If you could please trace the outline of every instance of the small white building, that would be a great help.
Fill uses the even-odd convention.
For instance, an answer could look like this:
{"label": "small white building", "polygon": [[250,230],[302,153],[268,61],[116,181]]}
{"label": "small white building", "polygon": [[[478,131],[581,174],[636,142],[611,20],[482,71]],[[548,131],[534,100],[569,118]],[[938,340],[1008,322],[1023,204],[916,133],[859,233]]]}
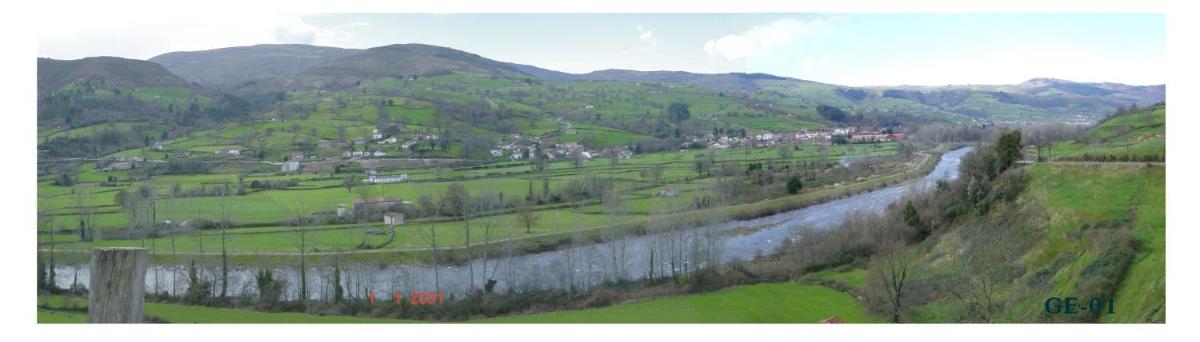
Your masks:
{"label": "small white building", "polygon": [[391,183],[402,182],[407,181],[407,174],[393,175],[392,176],[380,175],[374,170],[369,170],[368,173],[367,178],[363,180],[365,183],[376,184]]}
{"label": "small white building", "polygon": [[402,213],[391,212],[387,212],[383,214],[384,224],[391,226],[404,225],[404,214]]}
{"label": "small white building", "polygon": [[667,189],[660,190],[660,192],[656,195],[659,197],[678,197],[679,195],[679,191],[673,188],[665,188]]}
{"label": "small white building", "polygon": [[347,213],[347,208],[345,204],[339,204],[337,209],[336,212],[338,217],[344,217]]}
{"label": "small white building", "polygon": [[383,139],[383,134],[376,128],[377,129],[373,129],[372,135],[372,139],[376,140]]}
{"label": "small white building", "polygon": [[300,163],[297,161],[290,161],[282,163],[281,168],[281,172],[285,173],[289,173],[296,172],[300,170]]}
{"label": "small white building", "polygon": [[214,154],[219,154],[236,155],[240,155],[240,149],[238,148],[227,148],[225,149],[221,149],[214,151]]}

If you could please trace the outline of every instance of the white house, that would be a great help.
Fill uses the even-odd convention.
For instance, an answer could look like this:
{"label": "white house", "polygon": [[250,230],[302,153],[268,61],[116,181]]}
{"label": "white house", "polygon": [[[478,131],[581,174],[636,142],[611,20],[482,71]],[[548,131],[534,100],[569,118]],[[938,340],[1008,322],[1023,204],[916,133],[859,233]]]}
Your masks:
{"label": "white house", "polygon": [[404,213],[388,212],[383,214],[383,219],[385,224],[391,226],[404,225]]}
{"label": "white house", "polygon": [[227,148],[225,149],[221,149],[214,151],[214,154],[221,154],[236,155],[240,155],[240,149],[236,148]]}
{"label": "white house", "polygon": [[363,182],[374,184],[390,183],[403,182],[407,180],[407,174],[403,174],[390,176],[384,176],[378,175],[377,171],[373,170],[369,170],[367,178]]}
{"label": "white house", "polygon": [[376,128],[377,129],[373,129],[372,135],[372,139],[376,140],[383,139],[383,134]]}
{"label": "white house", "polygon": [[285,173],[289,173],[296,172],[300,170],[300,163],[297,161],[290,161],[282,163],[281,168],[281,172]]}

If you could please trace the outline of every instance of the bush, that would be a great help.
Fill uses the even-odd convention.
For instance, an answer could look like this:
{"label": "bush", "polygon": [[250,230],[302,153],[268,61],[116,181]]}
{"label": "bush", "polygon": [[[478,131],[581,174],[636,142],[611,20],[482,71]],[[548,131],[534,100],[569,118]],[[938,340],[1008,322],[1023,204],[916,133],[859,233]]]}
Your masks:
{"label": "bush", "polygon": [[787,192],[790,194],[795,194],[799,192],[802,188],[802,182],[798,175],[794,175],[789,178],[787,185]]}
{"label": "bush", "polygon": [[[1131,232],[1125,229],[1108,229],[1106,230],[1094,230],[1099,236],[1097,246],[1102,249],[1094,260],[1086,266],[1080,273],[1081,280],[1076,284],[1076,290],[1082,300],[1089,300],[1095,298],[1105,301],[1115,295],[1130,266],[1136,257],[1139,249],[1137,241],[1133,236]],[[1078,317],[1083,320],[1091,322],[1098,319],[1098,313],[1084,312]]]}

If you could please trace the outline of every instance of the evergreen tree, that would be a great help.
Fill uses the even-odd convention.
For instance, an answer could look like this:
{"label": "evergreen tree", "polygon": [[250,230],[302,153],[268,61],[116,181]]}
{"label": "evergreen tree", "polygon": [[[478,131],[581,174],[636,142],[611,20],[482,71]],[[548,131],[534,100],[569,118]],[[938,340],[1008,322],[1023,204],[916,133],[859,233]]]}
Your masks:
{"label": "evergreen tree", "polygon": [[787,190],[789,194],[795,194],[799,192],[802,188],[802,181],[798,175],[792,175],[789,179],[787,183]]}

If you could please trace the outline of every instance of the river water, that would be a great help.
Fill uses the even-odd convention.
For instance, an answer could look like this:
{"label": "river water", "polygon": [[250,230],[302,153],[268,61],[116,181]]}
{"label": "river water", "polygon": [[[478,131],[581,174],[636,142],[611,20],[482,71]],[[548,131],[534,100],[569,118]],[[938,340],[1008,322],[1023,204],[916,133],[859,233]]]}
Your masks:
{"label": "river water", "polygon": [[[931,173],[916,181],[863,193],[794,210],[749,220],[731,221],[703,225],[697,228],[619,238],[600,243],[588,242],[551,251],[484,260],[478,259],[460,266],[438,266],[402,263],[340,262],[343,287],[349,296],[361,297],[370,289],[386,301],[386,294],[439,291],[449,296],[461,295],[483,287],[487,279],[495,280],[495,291],[574,288],[586,290],[614,280],[635,280],[692,271],[710,264],[752,259],[756,256],[773,252],[780,242],[806,229],[825,229],[839,225],[847,215],[872,211],[881,212],[909,191],[923,191],[939,181],[956,179],[961,158],[973,148],[966,147],[944,153]],[[187,288],[186,265],[154,265],[147,271],[146,292],[183,293]],[[312,258],[307,274],[310,298],[322,298],[331,290],[332,264],[327,260],[318,261]],[[228,295],[254,295],[256,267],[236,267],[230,270]],[[79,265],[60,265],[56,267],[56,283],[61,287],[70,287],[74,282],[86,286],[89,276],[87,264]],[[275,277],[286,279],[288,284],[287,298],[298,298],[299,266],[273,268]],[[219,279],[218,258],[209,257],[199,271],[206,279]],[[753,229],[735,231],[746,226]]]}

